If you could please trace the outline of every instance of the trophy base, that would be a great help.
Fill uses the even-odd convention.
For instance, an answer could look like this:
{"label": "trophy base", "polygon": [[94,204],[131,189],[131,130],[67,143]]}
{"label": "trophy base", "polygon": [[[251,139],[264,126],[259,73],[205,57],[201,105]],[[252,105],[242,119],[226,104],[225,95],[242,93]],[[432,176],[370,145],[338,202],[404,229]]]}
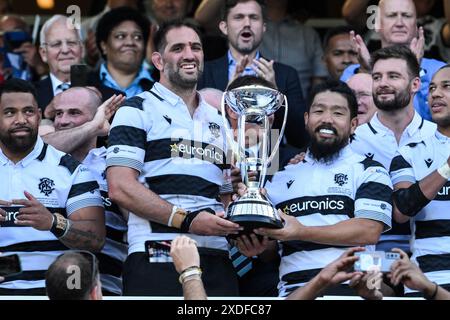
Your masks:
{"label": "trophy base", "polygon": [[262,228],[278,229],[283,228],[283,224],[277,213],[277,209],[267,200],[265,196],[256,191],[257,192],[249,191],[242,197],[230,204],[227,210],[227,219],[244,227],[244,230],[240,231],[239,234],[233,235],[228,235],[229,238],[234,239],[239,236],[246,235],[253,233],[253,229]]}
{"label": "trophy base", "polygon": [[[252,233],[254,229],[262,228],[279,229],[283,227],[282,221],[278,221],[265,216],[251,215],[240,215],[236,216],[233,216],[228,219],[229,220],[240,225],[245,228],[237,234],[232,235],[232,234],[228,235],[229,238],[234,239],[240,236],[244,235],[248,235]],[[263,236],[256,235],[261,240]]]}

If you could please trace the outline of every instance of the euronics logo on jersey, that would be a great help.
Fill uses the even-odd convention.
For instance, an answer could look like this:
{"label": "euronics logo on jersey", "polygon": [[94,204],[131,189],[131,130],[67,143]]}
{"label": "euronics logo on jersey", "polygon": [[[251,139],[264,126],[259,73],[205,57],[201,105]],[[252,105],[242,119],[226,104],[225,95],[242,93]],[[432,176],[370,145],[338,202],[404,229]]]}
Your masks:
{"label": "euronics logo on jersey", "polygon": [[170,145],[171,150],[171,154],[172,158],[179,157],[186,159],[190,159],[194,158],[207,161],[212,163],[219,164],[224,164],[224,156],[223,151],[213,145],[205,145],[201,143],[189,140],[182,140],[182,141],[174,143]]}
{"label": "euronics logo on jersey", "polygon": [[338,214],[353,215],[354,207],[354,203],[351,198],[346,196],[330,195],[331,196],[301,197],[281,203],[277,206],[279,208],[286,214],[294,216],[303,216],[317,213],[324,214]]}

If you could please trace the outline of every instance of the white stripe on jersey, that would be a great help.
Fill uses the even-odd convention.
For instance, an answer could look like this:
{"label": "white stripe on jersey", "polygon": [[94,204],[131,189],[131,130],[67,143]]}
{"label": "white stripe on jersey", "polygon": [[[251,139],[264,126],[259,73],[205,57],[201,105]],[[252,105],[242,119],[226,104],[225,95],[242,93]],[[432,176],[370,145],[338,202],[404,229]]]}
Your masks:
{"label": "white stripe on jersey", "polygon": [[[272,202],[286,213],[295,216],[299,222],[307,226],[328,226],[350,219],[351,217],[366,218],[383,223],[385,230],[389,229],[391,224],[391,202],[392,186],[387,172],[380,164],[356,154],[347,145],[338,157],[330,166],[315,162],[307,153],[305,161],[295,165],[287,166],[284,171],[277,172],[271,181],[266,184],[267,193]],[[283,278],[302,278],[309,273],[308,270],[321,269],[340,255],[345,249],[341,248],[304,242],[287,241],[282,243],[279,288],[281,296],[290,285]],[[310,277],[294,285],[301,284],[310,280]]]}
{"label": "white stripe on jersey", "polygon": [[[425,272],[430,281],[434,281],[440,284],[450,284],[450,192],[450,179],[434,199],[418,213],[415,217],[410,220],[412,224],[412,236],[411,242],[412,260],[419,261],[418,265],[422,268],[426,267]],[[450,139],[436,131],[433,136],[423,141],[400,148],[391,166],[391,175],[393,180],[401,182],[401,177],[410,176],[414,177],[414,183],[423,179],[434,171],[446,162],[450,155]],[[444,258],[440,263],[433,263],[427,266],[420,262],[427,258],[433,256]]]}
{"label": "white stripe on jersey", "polygon": [[[126,166],[140,171],[139,181],[166,201],[191,212],[203,208],[211,208],[217,211],[223,211],[223,207],[216,199],[224,179],[221,165],[225,162],[226,142],[223,121],[217,110],[204,102],[200,96],[200,102],[192,118],[183,100],[159,83],[155,83],[151,91],[142,93],[126,101],[116,114],[111,128],[107,153],[107,166]],[[129,253],[145,251],[144,244],[146,240],[172,240],[177,233],[175,229],[148,221],[130,213],[128,224]],[[200,241],[204,246],[212,248],[226,248],[227,241],[222,237],[203,237],[209,241]]]}

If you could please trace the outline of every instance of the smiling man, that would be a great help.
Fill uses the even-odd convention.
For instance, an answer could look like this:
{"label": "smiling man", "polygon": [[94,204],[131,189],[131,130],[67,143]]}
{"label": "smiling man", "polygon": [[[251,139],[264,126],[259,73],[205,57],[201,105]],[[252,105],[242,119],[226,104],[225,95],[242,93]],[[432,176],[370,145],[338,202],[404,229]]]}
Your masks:
{"label": "smiling man", "polygon": [[205,103],[195,88],[203,70],[203,49],[198,30],[188,22],[176,21],[162,25],[155,37],[155,51],[152,55],[152,61],[160,73],[160,81],[155,84],[152,89],[127,100],[119,109],[114,119],[110,133],[107,154],[107,180],[111,199],[130,212],[128,223],[129,254],[124,266],[124,295],[150,295],[165,296],[182,295],[182,288],[173,265],[160,250],[149,254],[153,242],[170,241],[180,234],[185,234],[198,242],[207,295],[236,296],[238,292],[236,273],[229,258],[225,235],[238,232],[240,226],[223,218],[223,204],[217,200],[223,179],[225,141],[223,120],[216,109]]}
{"label": "smiling man", "polygon": [[[270,199],[277,207],[285,222],[283,229],[257,229],[256,233],[280,240],[282,249],[280,271],[279,296],[286,296],[297,288],[303,286],[315,276],[329,263],[341,255],[346,247],[371,245],[377,242],[381,232],[388,230],[391,225],[391,202],[392,188],[388,173],[379,163],[366,158],[353,152],[349,146],[350,136],[357,127],[357,102],[352,90],[343,82],[331,80],[317,86],[312,92],[312,102],[305,118],[306,127],[311,137],[311,142],[303,161],[275,174],[271,182],[266,184],[267,193]],[[351,295],[355,293],[346,285],[342,285],[327,294]]]}
{"label": "smiling man", "polygon": [[373,99],[372,92],[372,78],[370,74],[360,73],[352,76],[347,82],[348,86],[353,90],[357,99],[358,105],[358,126],[362,125],[370,121],[377,110]]}
{"label": "smiling man", "polygon": [[[437,130],[434,135],[417,143],[409,144],[401,148],[393,160],[390,168],[392,181],[396,190],[394,194],[394,220],[403,223],[412,220],[414,227],[414,235],[411,246],[412,254],[412,259],[422,270],[429,279],[448,290],[450,285],[450,220],[448,214],[450,210],[450,75],[450,66],[448,65],[438,71],[433,78],[430,86],[429,101],[432,117],[437,125]],[[418,295],[417,291],[405,288],[406,295]]]}

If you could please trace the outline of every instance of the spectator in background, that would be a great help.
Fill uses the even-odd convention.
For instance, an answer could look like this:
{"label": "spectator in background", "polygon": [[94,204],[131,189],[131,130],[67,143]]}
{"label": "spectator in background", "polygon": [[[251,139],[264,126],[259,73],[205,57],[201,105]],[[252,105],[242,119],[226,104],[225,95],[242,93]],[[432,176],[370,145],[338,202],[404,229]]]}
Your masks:
{"label": "spectator in background", "polygon": [[12,12],[11,0],[0,0],[0,15],[5,15]]}
{"label": "spectator in background", "polygon": [[[446,0],[442,0],[445,17],[435,17],[429,14],[437,2],[434,0],[413,0],[417,14],[417,25],[423,27],[425,40],[424,45],[425,57],[446,61],[450,61],[450,1]],[[371,30],[367,30],[367,26],[368,18],[366,10],[368,6],[377,4],[377,1],[363,0],[346,0],[342,10],[342,14],[346,21],[354,27],[359,32],[365,33],[365,40],[370,51],[375,51],[381,47],[380,39],[379,35]]]}
{"label": "spectator in background", "polygon": [[[87,251],[70,251],[61,255],[51,264],[46,273],[46,293],[50,300],[103,300],[101,288],[102,286],[100,278],[98,262],[94,254]],[[74,280],[74,274],[78,274],[80,278]]]}
{"label": "spectator in background", "polygon": [[[272,83],[287,97],[289,105],[289,111],[285,135],[287,142],[293,146],[300,148],[306,145],[308,141],[304,127],[303,114],[306,107],[297,73],[292,67],[276,62],[268,60],[261,56],[259,49],[265,29],[264,18],[264,6],[262,0],[227,0],[226,6],[220,26],[223,34],[227,36],[229,44],[229,51],[226,55],[216,60],[206,62],[203,76],[199,82],[199,89],[208,87],[225,90],[229,82],[242,75],[256,75],[263,78]],[[274,129],[280,129],[285,110],[282,108],[275,113]]]}
{"label": "spectator in background", "polygon": [[153,84],[152,78],[144,63],[146,49],[149,33],[150,24],[147,18],[134,9],[126,7],[121,7],[112,10],[104,14],[98,23],[96,34],[97,45],[105,62],[102,63],[99,70],[94,71],[93,76],[97,82],[114,89],[125,93],[126,96],[131,97],[151,88]]}
{"label": "spectator in background", "polygon": [[108,0],[103,11],[96,15],[83,21],[81,25],[81,35],[85,42],[85,46],[86,50],[85,55],[85,60],[88,65],[95,67],[100,57],[100,53],[97,46],[96,42],[95,33],[97,28],[98,22],[103,15],[113,9],[124,6],[130,7],[138,10],[138,0]]}
{"label": "spectator in background", "polygon": [[[382,48],[394,45],[404,45],[409,46],[414,53],[420,64],[421,69],[420,74],[421,85],[419,90],[414,97],[414,108],[418,111],[421,116],[427,120],[431,120],[431,115],[427,103],[428,86],[434,73],[441,67],[445,65],[444,62],[432,59],[423,58],[424,34],[423,29],[418,29],[417,24],[417,16],[415,6],[413,0],[381,0],[379,4],[379,13],[376,17],[379,23],[376,31],[380,36]],[[354,65],[347,67],[340,80],[347,81],[349,77],[360,70],[368,72],[370,69],[370,53],[360,35],[352,36],[353,40],[358,50],[358,58],[360,65]]]}
{"label": "spectator in background", "polygon": [[347,82],[348,86],[354,91],[358,104],[358,127],[370,121],[377,110],[373,99],[372,90],[373,83],[371,74],[360,73],[352,76]]}
{"label": "spectator in background", "polygon": [[[269,0],[264,2],[268,7],[264,9],[265,30],[259,49],[264,57],[292,67],[296,70],[301,84],[303,96],[307,97],[311,87],[327,77],[327,72],[321,60],[323,54],[321,42],[319,35],[313,28],[304,25],[292,17],[293,12],[289,11],[291,0]],[[196,11],[195,18],[209,33],[213,33],[217,29],[217,25],[223,18],[219,16],[222,8],[226,5],[227,1],[223,0],[203,0]]]}
{"label": "spectator in background", "polygon": [[158,26],[162,23],[167,22],[173,20],[185,19],[192,10],[193,6],[193,0],[148,0],[147,3],[149,8],[149,12],[152,22],[155,22]]}
{"label": "spectator in background", "polygon": [[328,30],[324,37],[323,46],[324,49],[323,60],[326,66],[330,77],[336,80],[340,79],[345,69],[350,65],[358,63],[358,58],[357,60],[358,53],[354,47],[349,37],[349,34],[352,29],[347,26],[340,26]]}
{"label": "spectator in background", "polygon": [[30,81],[35,81],[48,72],[48,68],[39,55],[38,49],[32,42],[29,27],[23,18],[13,15],[5,15],[0,20],[0,70],[1,76],[5,79],[12,77],[19,78]]}

